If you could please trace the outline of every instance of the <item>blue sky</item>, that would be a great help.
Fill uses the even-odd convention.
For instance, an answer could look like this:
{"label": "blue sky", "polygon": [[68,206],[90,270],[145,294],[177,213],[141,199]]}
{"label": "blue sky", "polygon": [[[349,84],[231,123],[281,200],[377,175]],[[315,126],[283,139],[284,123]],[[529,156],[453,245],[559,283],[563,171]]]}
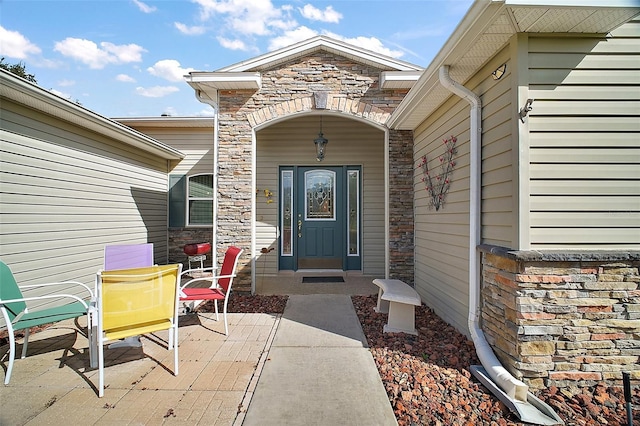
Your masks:
{"label": "blue sky", "polygon": [[212,108],[195,100],[194,92],[182,77],[190,71],[213,71],[321,34],[424,67],[430,63],[471,5],[472,0],[336,0],[332,1],[218,0],[38,0],[0,0],[0,54],[8,64],[23,62],[28,72],[35,75],[38,85],[107,117],[142,117],[166,114],[174,116],[212,116]]}

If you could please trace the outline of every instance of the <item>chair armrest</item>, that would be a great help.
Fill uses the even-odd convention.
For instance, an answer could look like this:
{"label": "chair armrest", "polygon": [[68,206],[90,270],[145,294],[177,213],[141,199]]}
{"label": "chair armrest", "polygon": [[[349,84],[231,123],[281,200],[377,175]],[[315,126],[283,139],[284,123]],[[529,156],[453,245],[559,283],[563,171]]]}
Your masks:
{"label": "chair armrest", "polygon": [[218,268],[216,267],[207,267],[205,268],[194,268],[182,271],[181,275],[189,275],[190,272],[200,272],[198,273],[207,272],[212,272],[216,270]]}
{"label": "chair armrest", "polygon": [[[70,298],[81,303],[88,309],[89,305],[86,300],[74,295],[68,294],[51,294],[53,295],[48,295],[29,297],[20,298],[12,299],[6,299],[0,300],[0,304],[6,304],[16,302],[25,302],[41,300],[50,299],[57,299]],[[90,304],[93,299],[89,301]]]}
{"label": "chair armrest", "polygon": [[75,285],[83,287],[89,294],[89,299],[94,299],[95,295],[92,289],[88,286],[80,282],[74,281],[62,281],[64,282],[41,283],[42,284],[22,285],[18,287],[21,289],[30,289],[42,287],[62,286],[63,285],[67,286],[71,285]]}

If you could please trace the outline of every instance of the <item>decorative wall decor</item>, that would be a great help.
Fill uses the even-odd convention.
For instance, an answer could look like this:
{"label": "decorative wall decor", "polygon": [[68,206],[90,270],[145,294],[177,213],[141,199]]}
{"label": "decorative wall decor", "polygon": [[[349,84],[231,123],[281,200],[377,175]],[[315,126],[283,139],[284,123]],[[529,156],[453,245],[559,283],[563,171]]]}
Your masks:
{"label": "decorative wall decor", "polygon": [[444,140],[445,152],[439,159],[441,172],[435,175],[429,169],[429,161],[426,155],[423,156],[419,165],[422,169],[424,175],[422,180],[425,184],[426,189],[430,195],[429,208],[433,208],[437,211],[444,205],[445,197],[450,187],[451,181],[451,175],[455,166],[453,159],[458,150],[455,145],[457,141],[456,137],[452,136]]}

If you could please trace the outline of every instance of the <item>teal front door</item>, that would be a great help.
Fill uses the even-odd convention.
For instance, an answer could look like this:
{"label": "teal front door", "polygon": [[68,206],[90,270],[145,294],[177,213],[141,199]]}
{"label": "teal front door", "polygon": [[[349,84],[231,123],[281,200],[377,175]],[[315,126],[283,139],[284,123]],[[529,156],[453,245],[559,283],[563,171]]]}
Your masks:
{"label": "teal front door", "polygon": [[345,255],[344,233],[345,233],[343,182],[343,172],[341,167],[314,168],[310,167],[299,167],[297,171],[297,185],[298,190],[296,215],[298,244],[297,263],[298,269],[343,269],[343,262]]}
{"label": "teal front door", "polygon": [[361,270],[361,177],[361,170],[359,166],[334,166],[330,167],[284,166],[280,168],[279,245],[279,270],[322,269]]}

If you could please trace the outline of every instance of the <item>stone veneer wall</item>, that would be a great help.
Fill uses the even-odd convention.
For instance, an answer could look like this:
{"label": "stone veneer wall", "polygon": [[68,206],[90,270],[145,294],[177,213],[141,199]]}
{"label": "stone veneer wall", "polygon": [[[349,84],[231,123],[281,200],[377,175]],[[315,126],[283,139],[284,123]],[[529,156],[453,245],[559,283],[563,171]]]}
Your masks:
{"label": "stone veneer wall", "polygon": [[399,279],[413,286],[414,282],[414,228],[413,205],[413,132],[407,131],[390,131],[389,136],[389,223],[389,231],[390,259],[389,272],[390,278]]}
{"label": "stone veneer wall", "polygon": [[[381,70],[325,51],[320,51],[283,63],[272,69],[260,70],[262,77],[262,87],[257,91],[219,90],[218,210],[218,244],[221,248],[231,243],[246,249],[238,264],[242,273],[238,280],[240,289],[250,288],[251,203],[252,199],[251,187],[252,129],[272,120],[316,109],[325,109],[368,120],[382,126],[409,90],[381,90],[377,84]],[[413,261],[412,156],[410,133],[390,131],[390,183],[392,216],[391,221],[391,273],[413,283]],[[326,96],[322,105],[316,105],[316,94],[321,92]]]}
{"label": "stone veneer wall", "polygon": [[603,382],[620,385],[623,370],[630,372],[633,379],[640,379],[640,252],[605,251],[565,252],[509,251],[501,247],[482,246],[482,326],[488,341],[503,364],[510,372],[534,389],[552,386],[577,389]]}

